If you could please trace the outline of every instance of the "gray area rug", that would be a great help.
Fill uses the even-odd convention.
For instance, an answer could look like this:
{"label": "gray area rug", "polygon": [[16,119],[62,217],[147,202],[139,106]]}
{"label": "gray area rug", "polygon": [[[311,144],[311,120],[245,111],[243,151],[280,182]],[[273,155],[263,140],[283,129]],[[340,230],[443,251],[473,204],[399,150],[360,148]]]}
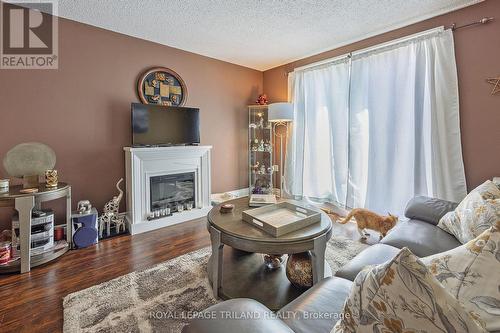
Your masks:
{"label": "gray area rug", "polygon": [[[205,248],[170,260],[145,270],[131,273],[92,287],[68,295],[63,299],[64,317],[64,333],[87,332],[158,332],[175,333],[179,332],[189,319],[198,312],[218,302],[213,298],[206,271],[209,257],[211,252],[210,248]],[[326,259],[334,273],[348,261],[368,246],[362,243],[345,238],[336,237],[330,240],[327,247]]]}

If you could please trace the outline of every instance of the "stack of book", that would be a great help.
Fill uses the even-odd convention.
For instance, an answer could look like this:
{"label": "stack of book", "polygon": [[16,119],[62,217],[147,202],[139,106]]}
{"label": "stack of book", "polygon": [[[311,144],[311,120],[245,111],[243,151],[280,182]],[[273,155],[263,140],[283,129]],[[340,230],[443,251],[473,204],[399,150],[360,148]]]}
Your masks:
{"label": "stack of book", "polygon": [[276,196],[272,194],[252,194],[251,196],[250,194],[249,206],[252,207],[259,207],[268,205],[275,204],[277,203]]}

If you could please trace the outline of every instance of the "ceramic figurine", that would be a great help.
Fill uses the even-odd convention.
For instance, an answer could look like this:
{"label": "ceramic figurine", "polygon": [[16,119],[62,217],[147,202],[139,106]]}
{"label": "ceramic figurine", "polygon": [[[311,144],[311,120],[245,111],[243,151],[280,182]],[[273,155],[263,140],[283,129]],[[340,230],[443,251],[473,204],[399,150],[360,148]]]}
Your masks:
{"label": "ceramic figurine", "polygon": [[104,208],[104,213],[108,213],[108,212],[116,214],[118,214],[119,207],[121,200],[123,196],[123,192],[119,187],[122,182],[123,182],[123,178],[122,178],[117,182],[116,187],[119,192],[119,196],[114,196],[112,200],[111,200],[107,203],[106,204]]}
{"label": "ceramic figurine", "polygon": [[258,147],[258,151],[264,151],[264,140],[261,140],[261,141]]}
{"label": "ceramic figurine", "polygon": [[261,117],[259,121],[258,128],[263,129],[264,127],[264,119]]}
{"label": "ceramic figurine", "polygon": [[272,151],[272,147],[269,141],[266,141],[264,144],[264,151],[269,152],[271,152]]}
{"label": "ceramic figurine", "polygon": [[258,139],[255,139],[253,144],[252,145],[252,150],[254,151],[258,151],[258,147],[259,143]]}
{"label": "ceramic figurine", "polygon": [[78,202],[77,209],[80,215],[81,214],[87,214],[91,212],[92,206],[89,200],[82,200]]}
{"label": "ceramic figurine", "polygon": [[109,236],[111,232],[110,231],[111,226],[111,222],[114,216],[112,213],[103,213],[99,218],[98,225],[99,223],[99,238],[102,238],[104,234],[104,228],[106,228],[106,236]]}
{"label": "ceramic figurine", "polygon": [[121,232],[122,229],[122,232],[126,232],[125,219],[123,216],[119,216],[115,221],[115,227],[117,234]]}
{"label": "ceramic figurine", "polygon": [[262,165],[260,168],[260,174],[265,174],[266,173],[266,169],[265,165]]}
{"label": "ceramic figurine", "polygon": [[102,239],[103,235],[104,227],[106,229],[107,236],[110,236],[110,229],[113,224],[117,233],[119,233],[119,229],[123,228],[125,232],[124,217],[118,215],[119,206],[123,196],[123,192],[120,188],[120,185],[123,181],[123,177],[117,182],[116,187],[119,192],[118,196],[114,196],[110,201],[105,204],[104,208],[103,213],[99,219],[99,235]]}

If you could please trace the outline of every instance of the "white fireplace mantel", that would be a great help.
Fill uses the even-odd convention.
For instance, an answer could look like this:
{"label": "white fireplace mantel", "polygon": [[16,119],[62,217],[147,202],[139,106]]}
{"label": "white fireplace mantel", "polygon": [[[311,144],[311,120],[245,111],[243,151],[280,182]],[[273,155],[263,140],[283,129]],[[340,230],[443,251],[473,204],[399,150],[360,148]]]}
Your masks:
{"label": "white fireplace mantel", "polygon": [[[207,215],[211,207],[210,197],[211,191],[211,175],[210,156],[211,146],[173,146],[171,147],[147,147],[141,148],[125,147],[126,185],[126,195],[129,229],[131,234],[136,234],[199,218]],[[195,172],[195,202],[196,206],[192,209],[150,221],[146,218],[150,212],[150,177],[180,173]]]}

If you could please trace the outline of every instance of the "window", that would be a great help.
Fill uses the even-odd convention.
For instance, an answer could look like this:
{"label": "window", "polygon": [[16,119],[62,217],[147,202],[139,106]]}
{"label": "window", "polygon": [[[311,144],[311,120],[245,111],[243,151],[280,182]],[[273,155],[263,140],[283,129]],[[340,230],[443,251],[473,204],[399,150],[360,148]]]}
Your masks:
{"label": "window", "polygon": [[294,71],[290,78],[291,98],[294,105],[294,121],[287,154],[287,166],[285,172],[285,188],[288,193],[296,196],[336,202],[347,207],[364,207],[383,213],[391,212],[401,214],[408,200],[417,195],[427,195],[459,202],[466,194],[465,176],[461,150],[459,123],[458,85],[452,32],[441,28],[420,35],[370,50],[356,53],[321,65]]}

